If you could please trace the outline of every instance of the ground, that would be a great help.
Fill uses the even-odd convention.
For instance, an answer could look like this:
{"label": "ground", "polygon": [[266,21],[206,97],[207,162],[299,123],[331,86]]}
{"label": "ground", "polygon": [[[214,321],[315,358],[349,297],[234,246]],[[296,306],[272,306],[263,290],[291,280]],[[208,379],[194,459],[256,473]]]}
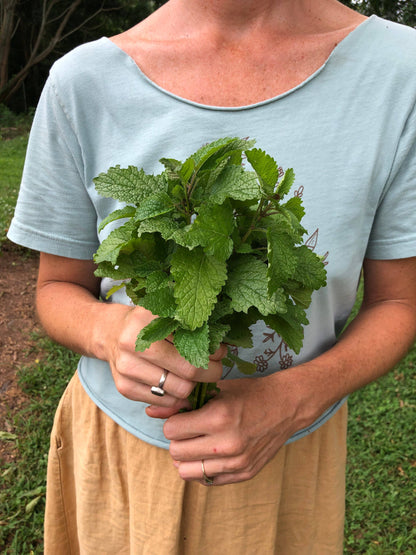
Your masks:
{"label": "ground", "polygon": [[[6,242],[2,245],[0,253],[0,358],[0,432],[8,432],[13,433],[13,415],[26,401],[26,397],[18,386],[16,372],[19,365],[31,363],[38,355],[33,351],[34,341],[31,335],[33,331],[39,331],[39,326],[36,319],[34,302],[38,257],[33,253],[27,253]],[[10,461],[15,457],[14,442],[2,441],[0,445],[0,460]]]}

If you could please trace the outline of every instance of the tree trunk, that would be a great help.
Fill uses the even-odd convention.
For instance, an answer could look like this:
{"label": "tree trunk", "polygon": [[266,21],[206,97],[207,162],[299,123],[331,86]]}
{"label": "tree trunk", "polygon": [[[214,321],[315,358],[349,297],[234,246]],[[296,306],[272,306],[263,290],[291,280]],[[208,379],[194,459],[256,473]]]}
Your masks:
{"label": "tree trunk", "polygon": [[[65,33],[64,32],[71,17],[78,7],[82,0],[74,0],[70,3],[69,7],[65,8],[61,14],[52,18],[51,13],[52,8],[56,5],[57,0],[43,0],[42,18],[34,45],[31,48],[30,56],[25,65],[10,79],[8,79],[7,66],[7,61],[10,50],[10,42],[13,35],[13,25],[18,25],[18,23],[14,23],[14,9],[18,0],[3,0],[1,28],[3,38],[3,22],[10,27],[9,36],[5,33],[5,40],[8,40],[9,49],[1,50],[1,63],[4,57],[4,79],[0,83],[0,104],[8,101],[22,85],[28,74],[33,67],[47,57],[54,49],[59,41],[78,30],[82,25]],[[45,47],[41,49],[42,40],[47,26],[52,21],[59,22],[56,31]],[[102,7],[86,20],[85,23],[102,11]]]}
{"label": "tree trunk", "polygon": [[10,47],[11,41],[15,28],[15,8],[18,0],[2,0],[0,16],[0,91],[6,86],[8,79],[8,63],[10,52]]}

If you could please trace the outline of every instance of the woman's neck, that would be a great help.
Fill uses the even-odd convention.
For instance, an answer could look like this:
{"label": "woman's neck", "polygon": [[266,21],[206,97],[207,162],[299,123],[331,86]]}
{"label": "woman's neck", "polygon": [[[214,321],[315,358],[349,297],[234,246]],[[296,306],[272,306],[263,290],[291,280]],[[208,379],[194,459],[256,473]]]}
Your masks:
{"label": "woman's neck", "polygon": [[159,14],[168,24],[170,36],[188,38],[196,34],[213,36],[217,35],[230,42],[238,41],[254,34],[263,34],[271,30],[275,33],[302,35],[324,33],[350,26],[353,19],[359,15],[336,0],[191,0],[170,0],[159,10]]}

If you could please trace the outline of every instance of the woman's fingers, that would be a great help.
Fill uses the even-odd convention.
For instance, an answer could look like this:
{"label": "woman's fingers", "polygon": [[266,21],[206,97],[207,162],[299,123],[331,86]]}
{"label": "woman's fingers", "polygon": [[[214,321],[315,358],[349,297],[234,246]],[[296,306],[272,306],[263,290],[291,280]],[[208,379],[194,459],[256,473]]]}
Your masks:
{"label": "woman's fingers", "polygon": [[[176,406],[189,396],[196,382],[216,382],[221,379],[222,371],[221,358],[225,355],[226,349],[222,347],[210,357],[208,368],[197,368],[181,356],[172,342],[172,337],[155,342],[143,352],[134,350],[138,332],[155,317],[149,312],[137,306],[126,315],[117,336],[118,338],[112,350],[113,355],[110,364],[116,386],[120,393],[129,399],[136,400],[164,407],[172,407]],[[160,396],[155,396],[152,392],[152,386],[158,392]],[[160,381],[166,370],[166,380]]]}
{"label": "woman's fingers", "polygon": [[191,363],[181,356],[174,345],[167,341],[157,341],[151,345],[151,347],[140,354],[140,358],[148,361],[157,366],[168,369],[169,371],[186,380],[194,382],[216,382],[220,380],[222,375],[222,367],[221,358],[212,358],[220,355],[223,350],[219,350],[209,359],[208,369],[195,367]]}

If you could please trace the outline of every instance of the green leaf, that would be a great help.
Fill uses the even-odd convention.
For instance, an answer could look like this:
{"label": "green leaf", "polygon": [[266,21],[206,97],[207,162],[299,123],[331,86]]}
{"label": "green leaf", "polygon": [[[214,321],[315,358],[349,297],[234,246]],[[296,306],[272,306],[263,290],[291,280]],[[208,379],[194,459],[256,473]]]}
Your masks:
{"label": "green leaf", "polygon": [[290,169],[287,169],[282,179],[277,188],[276,193],[280,196],[278,197],[283,198],[290,190],[295,180],[295,176],[294,171],[292,168],[288,168]]}
{"label": "green leaf", "polygon": [[210,343],[209,338],[209,326],[205,323],[204,325],[191,331],[180,327],[175,331],[174,338],[174,343],[179,353],[194,366],[207,369],[209,361],[209,347]]}
{"label": "green leaf", "polygon": [[137,232],[139,236],[145,233],[159,233],[166,240],[172,239],[174,235],[180,228],[180,223],[173,219],[162,215],[140,222]]}
{"label": "green leaf", "polygon": [[182,162],[172,158],[162,158],[159,160],[161,164],[162,163],[169,172],[173,172],[177,177],[178,172],[182,166]]}
{"label": "green leaf", "polygon": [[132,280],[126,284],[126,293],[131,300],[135,305],[139,305],[140,300],[144,296],[146,292],[145,285],[145,279],[143,278],[132,279]]}
{"label": "green leaf", "polygon": [[123,283],[117,284],[112,287],[107,293],[105,298],[106,298],[107,301],[113,294],[122,289],[126,287],[126,283],[124,281]]}
{"label": "green leaf", "polygon": [[139,332],[136,342],[136,351],[143,351],[150,347],[153,342],[163,340],[173,333],[178,326],[178,322],[172,318],[162,318],[158,317],[153,320]]}
{"label": "green leaf", "polygon": [[175,318],[176,304],[173,292],[173,288],[169,287],[165,287],[152,292],[147,292],[140,300],[138,304],[149,311],[154,315],[167,318]]}
{"label": "green leaf", "polygon": [[158,191],[166,190],[166,181],[164,175],[148,175],[141,169],[131,166],[123,169],[118,165],[109,169],[106,173],[102,173],[93,180],[97,191],[101,195],[105,197],[109,197],[131,204],[139,205],[144,199]]}
{"label": "green leaf", "polygon": [[209,323],[209,350],[210,354],[215,353],[220,346],[223,341],[225,336],[230,329],[230,327],[228,324],[216,323]]}
{"label": "green leaf", "polygon": [[211,203],[222,204],[228,198],[244,201],[260,198],[261,194],[257,178],[255,173],[246,171],[240,166],[229,165],[223,170],[207,192],[206,200]]}
{"label": "green leaf", "polygon": [[232,138],[226,137],[212,142],[202,147],[190,157],[195,163],[195,167],[196,171],[203,169],[205,170],[214,168],[224,157],[229,156],[236,152],[240,153],[253,145],[255,141],[250,141],[246,139]]}
{"label": "green leaf", "polygon": [[268,281],[268,288],[269,294],[271,294],[293,276],[298,264],[298,258],[294,250],[294,244],[293,240],[285,231],[281,231],[281,228],[277,226],[271,226],[267,228],[268,250],[268,267],[267,271]]}
{"label": "green leaf", "polygon": [[201,326],[206,322],[214,307],[217,296],[225,283],[227,275],[225,262],[219,261],[215,257],[207,255],[199,246],[191,251],[183,247],[179,247],[172,257],[171,273],[175,280],[175,297],[178,305],[176,317],[184,324],[191,329],[195,329]]}
{"label": "green leaf", "polygon": [[165,214],[173,210],[174,209],[174,205],[171,198],[166,192],[162,191],[155,194],[143,200],[136,212],[136,220],[144,220]]}
{"label": "green leaf", "polygon": [[258,149],[247,150],[245,154],[246,154],[248,160],[258,176],[263,189],[268,195],[272,195],[279,176],[279,170],[276,161],[262,150]]}
{"label": "green leaf", "polygon": [[251,362],[245,361],[233,353],[229,350],[229,351],[227,355],[227,359],[231,360],[232,362],[236,364],[237,367],[240,372],[246,375],[250,375],[255,373],[257,370],[256,364]]}
{"label": "green leaf", "polygon": [[153,272],[147,276],[146,284],[146,288],[148,292],[154,292],[169,285],[171,280],[170,276],[166,274],[163,270],[159,270]]}
{"label": "green leaf", "polygon": [[130,219],[127,223],[117,228],[110,233],[106,239],[102,242],[94,256],[94,260],[97,264],[104,261],[110,262],[114,265],[116,265],[118,257],[122,249],[132,245],[135,239],[134,234],[136,229],[134,223]]}
{"label": "green leaf", "polygon": [[285,298],[283,291],[279,289],[272,295],[268,295],[267,276],[267,265],[252,255],[240,255],[238,259],[233,263],[225,289],[225,293],[231,298],[231,305],[234,310],[238,312],[247,312],[252,305],[257,308],[261,314],[265,315],[277,312],[282,312],[286,311]]}
{"label": "green leaf", "polygon": [[179,239],[179,234],[175,234],[174,238],[181,244],[190,248],[197,246],[202,246],[208,255],[212,255],[221,260],[227,260],[232,252],[233,246],[233,242],[230,236],[234,228],[235,222],[233,216],[233,211],[229,201],[221,205],[202,205],[196,218],[193,224],[183,231],[182,235]]}
{"label": "green leaf", "polygon": [[179,171],[179,176],[182,182],[182,183],[186,184],[189,181],[195,170],[195,164],[194,160],[192,158],[188,159],[187,159],[181,167]]}
{"label": "green leaf", "polygon": [[292,212],[299,222],[301,221],[305,213],[305,210],[302,203],[302,199],[298,196],[294,196],[289,199],[286,203],[282,205],[282,208]]}
{"label": "green leaf", "polygon": [[297,247],[295,252],[298,259],[298,262],[294,278],[308,288],[318,289],[326,284],[326,274],[325,267],[321,259],[310,249],[306,245],[302,245]]}
{"label": "green leaf", "polygon": [[265,323],[280,335],[291,350],[298,354],[302,348],[304,335],[303,325],[307,325],[308,321],[306,317],[305,311],[301,308],[295,305],[289,300],[287,304],[287,309],[286,313],[282,314],[267,315],[264,319]]}
{"label": "green leaf", "polygon": [[297,282],[289,281],[285,286],[285,290],[289,293],[295,303],[302,308],[306,309],[310,306],[313,290],[312,288],[307,288]]}
{"label": "green leaf", "polygon": [[136,209],[134,206],[127,205],[124,208],[118,209],[110,213],[106,218],[102,220],[99,226],[98,231],[102,231],[103,228],[110,223],[117,220],[134,216]]}
{"label": "green leaf", "polygon": [[250,327],[263,317],[257,310],[250,308],[247,314],[240,312],[234,312],[225,318],[224,321],[229,325],[230,329],[226,336],[223,338],[225,343],[236,346],[246,348],[252,348],[253,346],[252,334]]}

